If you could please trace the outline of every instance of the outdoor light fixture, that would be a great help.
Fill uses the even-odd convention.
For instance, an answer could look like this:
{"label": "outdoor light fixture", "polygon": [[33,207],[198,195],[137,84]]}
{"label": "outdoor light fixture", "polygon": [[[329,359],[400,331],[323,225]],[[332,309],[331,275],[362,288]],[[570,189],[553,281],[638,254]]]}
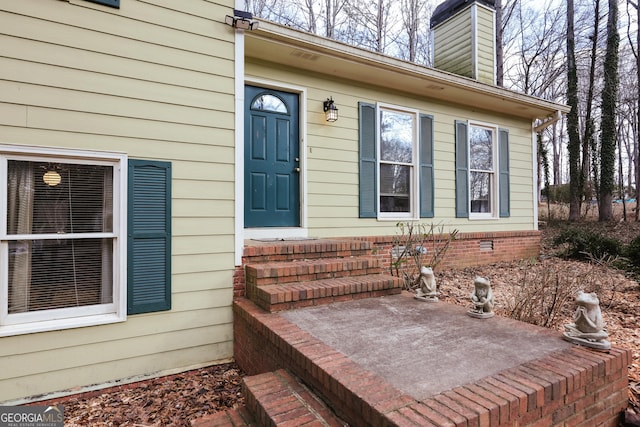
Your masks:
{"label": "outdoor light fixture", "polygon": [[338,108],[336,107],[332,97],[329,97],[323,104],[323,109],[325,113],[325,117],[326,121],[330,122],[334,122],[337,121],[338,117]]}
{"label": "outdoor light fixture", "polygon": [[44,183],[51,187],[57,186],[61,181],[61,176],[55,169],[51,169],[44,173],[42,178]]}
{"label": "outdoor light fixture", "polygon": [[255,21],[251,22],[252,17],[252,13],[235,9],[234,10],[234,16],[226,15],[225,19],[225,23],[237,29],[248,30],[256,30],[259,26],[259,22]]}

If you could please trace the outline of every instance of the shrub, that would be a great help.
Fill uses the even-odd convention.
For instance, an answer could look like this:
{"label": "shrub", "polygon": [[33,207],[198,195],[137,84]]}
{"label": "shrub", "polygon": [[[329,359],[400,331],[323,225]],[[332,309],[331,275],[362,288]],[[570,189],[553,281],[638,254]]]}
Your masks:
{"label": "shrub", "polygon": [[610,273],[611,264],[607,261],[595,260],[585,263],[559,264],[547,259],[537,266],[540,268],[522,268],[516,276],[511,278],[515,291],[503,297],[504,310],[506,315],[514,319],[546,327],[560,328],[564,319],[568,319],[575,308],[575,296],[579,290],[586,292],[596,292],[600,300],[601,307],[606,310],[612,303],[617,292],[618,278]]}
{"label": "shrub", "polygon": [[626,259],[627,257],[629,264],[633,267],[631,268],[640,269],[640,236],[638,236],[632,240],[627,247],[625,253]]}
{"label": "shrub", "polygon": [[558,235],[554,240],[554,244],[559,245],[564,245],[566,250],[565,255],[571,258],[582,259],[591,259],[593,258],[600,259],[608,257],[616,258],[623,254],[623,248],[622,244],[619,240],[612,238],[587,230],[575,228],[569,228]]}
{"label": "shrub", "polygon": [[580,287],[580,283],[576,279],[574,272],[569,272],[552,265],[530,273],[527,268],[522,270],[523,274],[516,282],[516,287],[518,291],[505,298],[505,311],[507,316],[517,320],[545,327],[558,327],[560,323],[559,319],[564,318],[563,313]]}
{"label": "shrub", "polygon": [[420,270],[422,266],[435,268],[443,259],[451,244],[456,238],[459,230],[455,229],[445,233],[443,224],[427,224],[415,222],[400,222],[395,225],[400,232],[393,237],[392,258],[390,268],[391,274],[403,278],[405,289],[412,290],[418,286],[420,278]]}

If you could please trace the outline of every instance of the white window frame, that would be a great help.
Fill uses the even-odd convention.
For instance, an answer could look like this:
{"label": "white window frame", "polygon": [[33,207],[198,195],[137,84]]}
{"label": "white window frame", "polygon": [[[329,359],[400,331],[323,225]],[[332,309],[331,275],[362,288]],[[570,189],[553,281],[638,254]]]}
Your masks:
{"label": "white window frame", "polygon": [[[385,103],[377,103],[376,108],[376,148],[377,152],[376,156],[377,180],[377,216],[378,220],[419,220],[419,176],[418,172],[419,168],[419,122],[420,116],[418,110]],[[381,177],[380,168],[381,164],[388,163],[381,160],[381,115],[382,111],[388,111],[406,114],[413,116],[412,143],[412,162],[406,164],[410,168],[410,187],[409,191],[410,205],[410,212],[382,212],[380,200],[381,196]]]}
{"label": "white window frame", "polygon": [[[0,195],[0,337],[121,322],[126,320],[126,211],[127,189],[127,154],[65,149],[7,145],[0,144],[0,189],[4,189]],[[28,238],[32,235],[7,235],[7,182],[8,160],[39,161],[113,166],[113,232],[72,234],[64,235],[69,238],[77,237],[88,238],[113,238],[113,303],[88,306],[8,314],[8,242]],[[38,239],[55,238],[55,236],[37,235]]]}
{"label": "white window frame", "polygon": [[[468,192],[469,206],[468,204],[469,219],[498,219],[498,208],[499,196],[498,192],[499,186],[498,159],[498,133],[499,129],[497,125],[478,121],[468,121],[468,138],[467,143],[468,163],[469,167],[468,172]],[[491,130],[492,134],[492,167],[490,179],[490,212],[473,212],[471,206],[472,199],[471,182],[471,172],[488,172],[485,170],[472,169],[471,154],[471,136],[473,127]]]}

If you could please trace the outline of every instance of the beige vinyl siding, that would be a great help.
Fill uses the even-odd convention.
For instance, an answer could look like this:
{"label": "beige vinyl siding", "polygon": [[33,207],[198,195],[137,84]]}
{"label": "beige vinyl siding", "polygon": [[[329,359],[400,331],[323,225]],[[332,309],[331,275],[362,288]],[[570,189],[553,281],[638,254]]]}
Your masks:
{"label": "beige vinyl siding", "polygon": [[232,356],[232,311],[234,252],[234,31],[222,22],[233,7],[233,0],[122,0],[119,10],[80,0],[30,0],[14,2],[3,0],[0,6],[0,143],[45,147],[51,146],[75,149],[124,152],[131,158],[171,161],[173,169],[172,307],[171,311],[129,316],[124,323],[0,338],[0,402],[15,401],[26,397],[137,376],[190,368],[228,359]]}
{"label": "beige vinyl siding", "polygon": [[[435,218],[422,220],[427,223],[441,223],[448,227],[462,229],[466,232],[489,231],[534,230],[535,226],[533,219],[533,177],[531,121],[501,116],[426,99],[420,99],[409,93],[391,92],[349,81],[338,82],[334,76],[298,72],[268,63],[247,59],[246,70],[248,80],[270,81],[276,86],[289,84],[306,89],[306,105],[307,135],[301,135],[306,142],[304,151],[307,167],[304,176],[307,181],[308,232],[310,236],[322,237],[395,234],[395,220],[358,219],[358,102],[382,102],[415,109],[434,116]],[[511,170],[511,217],[492,220],[469,220],[465,218],[455,218],[455,169],[454,120],[470,120],[488,123],[509,130]],[[339,120],[333,123],[325,122],[321,102],[332,95],[339,110]]]}
{"label": "beige vinyl siding", "polygon": [[472,53],[473,47],[472,21],[471,8],[468,8],[437,26],[434,30],[434,67],[443,70],[471,78],[475,77],[475,72]]}
{"label": "beige vinyl siding", "polygon": [[477,80],[489,84],[495,84],[495,53],[494,48],[495,44],[494,23],[494,12],[484,7],[477,6],[477,67],[478,73]]}

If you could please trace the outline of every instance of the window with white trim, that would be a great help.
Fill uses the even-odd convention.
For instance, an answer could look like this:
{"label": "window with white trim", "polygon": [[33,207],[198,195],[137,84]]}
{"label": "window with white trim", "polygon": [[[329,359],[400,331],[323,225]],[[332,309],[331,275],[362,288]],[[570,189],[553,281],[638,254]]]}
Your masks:
{"label": "window with white trim", "polygon": [[0,311],[0,336],[121,321],[126,318],[126,299],[124,271],[126,249],[125,222],[122,211],[126,199],[126,156],[118,154],[103,154],[62,150],[44,149],[40,152],[22,148],[0,147],[0,183],[5,190],[0,196],[0,289],[2,297]]}
{"label": "window with white trim", "polygon": [[417,199],[416,190],[418,186],[416,182],[417,142],[417,113],[385,106],[379,106],[379,166],[379,217],[402,218],[413,218],[417,216]]}
{"label": "window with white trim", "polygon": [[396,219],[434,218],[434,181],[433,116],[408,109],[387,105],[358,102],[359,146],[359,195],[359,218]]}
{"label": "window with white trim", "polygon": [[497,147],[496,143],[497,137],[497,128],[485,125],[469,123],[469,186],[470,218],[484,218],[488,217],[492,218],[497,216],[497,175],[496,171],[497,159]]}

